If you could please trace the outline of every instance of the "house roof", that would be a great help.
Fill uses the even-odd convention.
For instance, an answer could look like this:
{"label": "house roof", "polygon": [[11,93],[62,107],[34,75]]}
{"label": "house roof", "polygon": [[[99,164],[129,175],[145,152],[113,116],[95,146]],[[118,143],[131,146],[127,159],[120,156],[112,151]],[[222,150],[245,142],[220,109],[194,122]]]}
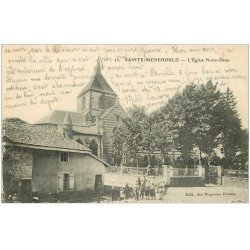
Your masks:
{"label": "house roof", "polygon": [[63,137],[63,135],[57,131],[56,127],[49,125],[33,125],[23,122],[23,123],[10,120],[6,120],[3,122],[4,128],[4,132],[3,137],[9,141],[13,143],[37,146],[39,146],[47,148],[71,150],[75,150],[83,152],[89,153],[92,151],[83,145],[78,143],[74,140],[69,138]]}
{"label": "house roof", "polygon": [[101,73],[100,60],[98,60],[95,74],[90,81],[86,86],[80,93],[77,97],[79,97],[83,94],[89,90],[94,90],[109,94],[116,95],[116,94],[114,91],[102,75]]}
{"label": "house roof", "polygon": [[[79,126],[83,126],[84,124],[84,120],[82,115],[80,114],[82,113],[64,111],[62,110],[56,110],[54,111],[53,111],[36,122],[35,124],[63,124],[65,117],[67,117],[67,122],[71,121],[72,125]],[[68,112],[68,116],[67,114]]]}

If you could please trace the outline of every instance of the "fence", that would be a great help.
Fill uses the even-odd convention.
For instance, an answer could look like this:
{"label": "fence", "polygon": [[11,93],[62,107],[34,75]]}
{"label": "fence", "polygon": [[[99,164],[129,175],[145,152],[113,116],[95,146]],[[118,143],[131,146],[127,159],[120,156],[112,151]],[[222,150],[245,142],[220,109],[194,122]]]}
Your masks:
{"label": "fence", "polygon": [[195,177],[197,176],[204,177],[204,168],[199,167],[193,168],[172,168],[171,166],[167,166],[150,168],[144,168],[140,167],[138,168],[134,167],[116,166],[111,166],[106,168],[106,173],[122,174],[126,174],[135,175],[133,174],[140,175],[156,176],[160,176],[164,175],[164,168],[168,170],[167,171],[170,175],[172,177]]}
{"label": "fence", "polygon": [[138,167],[134,167],[116,166],[111,166],[106,168],[106,173],[126,174],[129,174],[134,175],[132,174],[143,175],[156,176],[163,175],[163,169],[162,167],[146,168]]}
{"label": "fence", "polygon": [[172,177],[190,177],[201,176],[201,173],[199,168],[191,168],[193,169],[187,168],[174,168],[170,170],[172,171]]}
{"label": "fence", "polygon": [[121,166],[115,166],[107,167],[104,178],[104,184],[108,186],[117,186],[122,187],[128,183],[133,186],[136,182],[139,177],[142,178],[146,176],[146,178],[151,180],[156,183],[163,183],[168,185],[177,186],[204,186],[205,173],[205,169],[200,166],[196,166],[195,168],[174,168],[168,165],[163,165],[162,167],[146,168],[141,168]]}
{"label": "fence", "polygon": [[239,177],[248,178],[248,171],[244,170],[240,170],[228,169],[224,169],[223,174],[223,175],[233,177]]}

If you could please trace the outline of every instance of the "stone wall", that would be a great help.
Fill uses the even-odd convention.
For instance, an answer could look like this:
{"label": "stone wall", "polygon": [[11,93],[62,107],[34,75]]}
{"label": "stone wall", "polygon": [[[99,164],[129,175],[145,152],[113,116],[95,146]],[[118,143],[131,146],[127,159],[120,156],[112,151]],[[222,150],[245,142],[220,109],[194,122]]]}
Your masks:
{"label": "stone wall", "polygon": [[[90,92],[87,92],[85,93],[79,97],[77,99],[77,112],[79,112],[80,113],[90,109]],[[84,108],[83,106],[84,103]],[[84,98],[84,102],[83,100]]]}
{"label": "stone wall", "polygon": [[[91,91],[90,94],[90,96],[91,110],[105,110],[115,105],[116,100],[116,96],[114,95],[109,94],[96,91]],[[101,104],[100,102],[100,98],[102,98]],[[101,105],[101,106],[99,105],[100,103]]]}
{"label": "stone wall", "polygon": [[33,158],[32,151],[33,150],[24,148],[9,146],[7,146],[3,152],[2,169],[3,185],[3,189],[5,197],[9,197],[7,196],[15,192],[19,194],[20,194],[21,182],[22,179],[31,179],[33,172],[32,174]]}
{"label": "stone wall", "polygon": [[9,147],[7,148],[3,158],[3,170],[4,174],[11,173],[13,178],[17,180],[19,180],[23,178],[32,178],[32,174],[33,158],[32,151],[33,150],[24,148],[16,147]]}

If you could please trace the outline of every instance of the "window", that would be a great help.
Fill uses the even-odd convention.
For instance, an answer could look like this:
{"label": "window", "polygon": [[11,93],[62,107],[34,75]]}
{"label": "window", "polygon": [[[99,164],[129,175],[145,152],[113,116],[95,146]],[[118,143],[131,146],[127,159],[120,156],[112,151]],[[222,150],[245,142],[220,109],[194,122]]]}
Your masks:
{"label": "window", "polygon": [[60,152],[60,162],[69,162],[69,153],[67,152]]}
{"label": "window", "polygon": [[96,140],[93,139],[90,143],[90,146],[89,147],[94,155],[98,156],[98,145],[96,141]]}
{"label": "window", "polygon": [[57,174],[57,187],[58,192],[70,191],[74,191],[75,190],[74,173],[60,172],[58,173]]}
{"label": "window", "polygon": [[105,104],[106,98],[104,94],[102,94],[99,98],[99,109],[105,109]]}
{"label": "window", "polygon": [[83,141],[82,141],[80,138],[76,140],[78,143],[84,145]]}
{"label": "window", "polygon": [[63,190],[65,191],[69,191],[69,174],[64,174],[63,186]]}
{"label": "window", "polygon": [[83,95],[82,101],[82,105],[81,109],[84,110],[86,107],[86,99]]}

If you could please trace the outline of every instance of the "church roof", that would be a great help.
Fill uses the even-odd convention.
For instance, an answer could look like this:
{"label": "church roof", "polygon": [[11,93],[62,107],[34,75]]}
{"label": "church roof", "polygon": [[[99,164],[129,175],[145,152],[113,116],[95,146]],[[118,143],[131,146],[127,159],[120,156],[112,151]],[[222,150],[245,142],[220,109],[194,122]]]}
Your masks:
{"label": "church roof", "polygon": [[73,132],[83,133],[88,134],[98,134],[96,127],[92,126],[88,126],[84,125],[84,118],[82,114],[81,113],[58,110],[55,110],[44,117],[35,123],[36,125],[47,124],[53,124],[60,125],[65,124],[72,125],[73,127]]}
{"label": "church roof", "polygon": [[80,93],[77,97],[79,97],[86,92],[90,90],[94,90],[109,94],[116,95],[116,94],[114,91],[102,75],[101,73],[100,60],[98,60],[95,74],[92,78],[91,80]]}
{"label": "church roof", "polygon": [[63,123],[65,125],[73,125],[69,112],[66,112]]}
{"label": "church roof", "polygon": [[65,119],[67,118],[67,122],[69,122],[70,119],[72,125],[79,126],[83,126],[84,124],[83,119],[83,115],[82,117],[81,113],[65,111],[61,110],[56,110],[54,111],[53,111],[35,123],[36,124],[63,124]]}

